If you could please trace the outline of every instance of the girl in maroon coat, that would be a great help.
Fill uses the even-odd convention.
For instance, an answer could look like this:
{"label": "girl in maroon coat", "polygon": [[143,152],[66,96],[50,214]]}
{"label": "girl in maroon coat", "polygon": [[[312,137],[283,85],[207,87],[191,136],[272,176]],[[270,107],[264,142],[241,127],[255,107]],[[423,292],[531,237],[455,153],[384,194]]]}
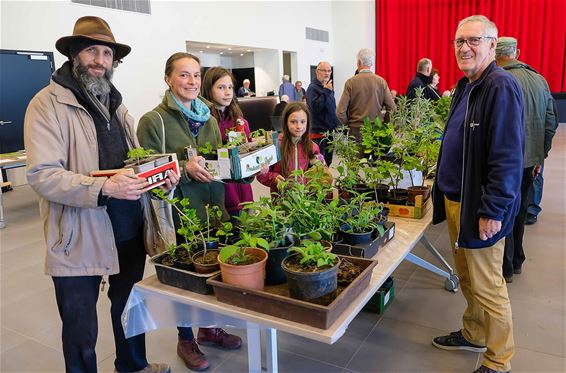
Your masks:
{"label": "girl in maroon coat", "polygon": [[[244,133],[247,141],[250,141],[250,131],[248,122],[243,117],[242,112],[234,98],[234,84],[235,80],[232,74],[227,70],[221,67],[213,67],[208,69],[204,76],[201,88],[202,96],[212,103],[211,113],[217,120],[222,138],[223,143],[227,142],[229,132],[231,131]],[[252,189],[250,184],[234,183],[225,183],[225,206],[230,215],[239,215],[242,208],[240,203],[253,201]]]}

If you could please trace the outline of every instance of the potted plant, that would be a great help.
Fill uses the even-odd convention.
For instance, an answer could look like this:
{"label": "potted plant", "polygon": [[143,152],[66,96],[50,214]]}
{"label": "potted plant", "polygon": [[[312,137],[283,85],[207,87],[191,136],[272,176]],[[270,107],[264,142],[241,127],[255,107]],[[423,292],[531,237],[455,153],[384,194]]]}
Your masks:
{"label": "potted plant", "polygon": [[166,155],[162,155],[156,154],[154,150],[150,149],[145,149],[142,147],[137,147],[139,148],[134,148],[128,151],[127,156],[128,157],[125,162],[125,168],[133,168],[135,173],[138,174],[160,166],[166,163],[171,161],[170,156]]}
{"label": "potted plant", "polygon": [[[222,235],[226,237],[226,240],[231,234],[232,224],[229,222],[222,223],[222,210],[217,206],[213,206],[205,205],[206,217],[206,225],[200,227],[207,233],[205,237],[203,233],[204,239],[203,250],[193,252],[192,259],[196,272],[201,273],[211,273],[217,271],[220,267],[217,259],[219,252],[218,247],[219,241],[217,237]],[[213,230],[213,227],[217,227],[222,225],[222,229],[218,229],[216,232],[216,237],[211,237],[210,235]]]}
{"label": "potted plant", "polygon": [[287,255],[287,250],[292,244],[290,237],[290,232],[287,215],[280,204],[275,203],[270,197],[261,197],[259,201],[244,203],[241,215],[237,218],[239,222],[240,231],[249,235],[259,237],[267,241],[269,248],[269,253],[266,265],[266,277],[265,281],[266,285],[276,285],[286,282],[286,277],[281,267],[281,262]]}
{"label": "potted plant", "polygon": [[282,263],[283,268],[287,275],[287,281],[291,297],[319,304],[329,304],[335,297],[335,292],[337,288],[337,276],[340,260],[336,255],[326,251],[320,242],[312,241],[304,241],[301,246],[291,248],[288,252],[296,254],[288,256]]}
{"label": "potted plant", "polygon": [[223,282],[243,287],[242,288],[264,290],[265,267],[268,255],[269,245],[267,241],[263,238],[254,236],[246,232],[241,232],[240,239],[232,245],[224,246],[220,251],[218,257]]}
{"label": "potted plant", "polygon": [[330,150],[335,150],[340,162],[338,165],[333,166],[337,170],[339,175],[336,180],[336,185],[339,190],[341,198],[348,199],[351,191],[355,190],[356,186],[360,184],[361,181],[360,170],[361,151],[359,146],[353,137],[347,135],[347,129],[343,127],[332,132],[332,139],[328,145]]}
{"label": "potted plant", "polygon": [[[182,262],[185,263],[185,269],[190,269],[191,262],[198,273],[210,273],[218,270],[218,265],[217,260],[218,250],[214,250],[218,247],[218,239],[210,236],[212,225],[211,221],[220,220],[222,216],[221,210],[216,206],[211,207],[205,205],[206,213],[206,225],[203,225],[197,215],[196,210],[189,207],[189,202],[188,198],[179,199],[177,198],[168,198],[162,190],[154,188],[153,193],[158,197],[171,204],[173,208],[177,211],[179,218],[180,226],[177,230],[178,235],[182,237],[184,241],[179,244],[178,248],[183,249]],[[179,256],[172,248],[169,252]],[[198,250],[199,245],[203,250]],[[213,214],[213,219],[210,218]]]}
{"label": "potted plant", "polygon": [[342,224],[341,231],[343,238],[343,242],[352,245],[359,244],[371,241],[372,237],[373,231],[377,229],[381,237],[384,234],[385,230],[382,224],[379,223],[383,220],[381,213],[383,206],[381,203],[363,203],[364,199],[363,195],[358,195],[352,199],[349,210],[347,209],[346,214],[342,216],[341,220]]}

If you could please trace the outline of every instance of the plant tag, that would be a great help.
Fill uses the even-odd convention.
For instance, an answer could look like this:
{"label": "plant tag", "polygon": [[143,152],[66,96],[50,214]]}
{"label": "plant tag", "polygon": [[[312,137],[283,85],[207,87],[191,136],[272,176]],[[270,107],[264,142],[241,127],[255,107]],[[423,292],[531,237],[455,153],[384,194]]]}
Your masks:
{"label": "plant tag", "polygon": [[384,306],[388,304],[390,297],[390,291],[389,292],[388,290],[384,296]]}
{"label": "plant tag", "polygon": [[393,226],[389,231],[389,240],[391,240],[394,236],[395,230],[395,226]]}

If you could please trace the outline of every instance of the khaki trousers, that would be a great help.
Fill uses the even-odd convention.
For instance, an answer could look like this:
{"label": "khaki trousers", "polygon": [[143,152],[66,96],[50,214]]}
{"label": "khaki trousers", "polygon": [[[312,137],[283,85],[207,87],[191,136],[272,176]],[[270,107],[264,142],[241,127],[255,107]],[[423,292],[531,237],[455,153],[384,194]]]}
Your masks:
{"label": "khaki trousers", "polygon": [[467,302],[467,307],[463,316],[463,327],[462,332],[465,339],[474,344],[487,346],[487,350],[484,354],[484,360],[482,364],[496,371],[510,371],[511,367],[510,362],[514,352],[514,346],[512,320],[512,313],[506,285],[502,272],[502,265],[504,250],[504,240],[499,240],[494,246],[479,249],[455,248],[455,244],[460,227],[460,203],[445,199],[445,208],[449,233],[456,271],[460,280],[460,288]]}

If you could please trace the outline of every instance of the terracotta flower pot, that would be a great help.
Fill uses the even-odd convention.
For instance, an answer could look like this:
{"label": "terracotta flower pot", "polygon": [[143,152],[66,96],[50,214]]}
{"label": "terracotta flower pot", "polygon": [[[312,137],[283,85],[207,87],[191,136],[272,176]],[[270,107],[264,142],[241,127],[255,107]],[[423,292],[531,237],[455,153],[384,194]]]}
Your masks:
{"label": "terracotta flower pot", "polygon": [[408,191],[407,204],[408,205],[414,206],[415,202],[415,198],[418,194],[423,196],[423,203],[429,198],[430,194],[430,188],[427,186],[410,186],[412,187],[408,187]]}
{"label": "terracotta flower pot", "polygon": [[235,265],[224,263],[220,260],[220,255],[218,258],[220,265],[222,277],[222,281],[226,283],[243,287],[249,289],[264,290],[265,274],[265,268],[268,255],[265,250],[257,248],[246,248],[246,253],[260,258],[260,261],[252,264],[242,265]]}
{"label": "terracotta flower pot", "polygon": [[[206,274],[211,273],[217,271],[220,267],[220,265],[217,258],[215,263],[200,263],[198,259],[204,255],[204,251],[199,251],[192,256],[192,260],[196,273]],[[216,259],[218,255],[220,250],[213,249],[215,250],[207,250],[207,257],[213,254]]]}

